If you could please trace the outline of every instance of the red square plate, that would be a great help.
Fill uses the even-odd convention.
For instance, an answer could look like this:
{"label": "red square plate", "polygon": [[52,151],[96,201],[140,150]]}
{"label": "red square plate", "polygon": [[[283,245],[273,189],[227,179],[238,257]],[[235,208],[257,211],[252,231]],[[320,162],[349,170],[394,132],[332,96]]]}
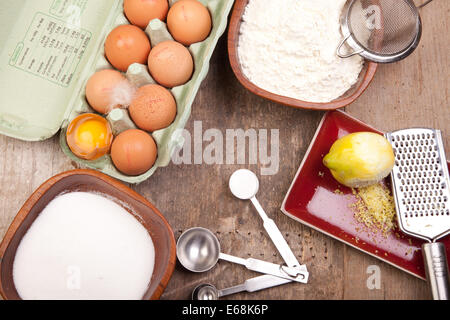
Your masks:
{"label": "red square plate", "polygon": [[[386,237],[379,233],[369,232],[355,219],[352,209],[348,206],[357,200],[350,189],[341,185],[333,178],[329,170],[323,165],[322,160],[336,140],[350,133],[364,131],[382,133],[341,111],[333,111],[327,113],[323,118],[290,188],[283,202],[281,210],[290,217],[308,226],[373,256],[396,267],[420,278],[425,279],[425,274],[421,251],[422,240],[412,238],[398,230],[393,230]],[[448,258],[450,258],[450,235],[440,241],[446,245]],[[389,184],[388,178],[385,183]]]}

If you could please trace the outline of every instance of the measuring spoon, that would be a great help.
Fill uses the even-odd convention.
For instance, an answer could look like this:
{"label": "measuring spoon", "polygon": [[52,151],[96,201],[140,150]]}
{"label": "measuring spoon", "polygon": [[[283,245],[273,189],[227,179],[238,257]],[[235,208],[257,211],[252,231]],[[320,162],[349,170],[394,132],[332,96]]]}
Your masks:
{"label": "measuring spoon", "polygon": [[263,221],[263,226],[285,262],[290,267],[300,267],[303,271],[307,271],[305,266],[300,264],[295,256],[278,228],[273,220],[269,218],[256,198],[256,195],[259,189],[259,181],[256,175],[252,172],[246,169],[240,169],[233,173],[229,181],[229,187],[234,196],[242,200],[250,200],[253,204]]}
{"label": "measuring spoon", "polygon": [[238,264],[243,265],[248,269],[254,271],[275,276],[280,278],[303,283],[307,283],[309,274],[298,267],[295,268],[271,263],[264,261],[251,258],[246,259],[240,258],[226,254],[220,252],[220,244],[216,236],[209,230],[202,228],[193,228],[184,232],[179,238],[177,242],[177,257],[181,264],[187,269],[194,272],[204,272],[209,270],[216,265],[219,259]]}
{"label": "measuring spoon", "polygon": [[253,278],[247,280],[242,284],[228,288],[218,290],[216,287],[210,284],[202,284],[198,286],[193,290],[192,297],[193,300],[217,300],[222,297],[234,294],[241,292],[254,292],[265,289],[289,283],[291,282],[291,280],[275,277],[268,275],[265,275]]}

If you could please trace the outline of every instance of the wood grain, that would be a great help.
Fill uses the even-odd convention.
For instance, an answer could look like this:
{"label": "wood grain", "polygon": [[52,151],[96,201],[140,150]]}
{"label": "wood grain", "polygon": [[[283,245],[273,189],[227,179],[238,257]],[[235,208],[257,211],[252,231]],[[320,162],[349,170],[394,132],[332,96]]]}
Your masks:
{"label": "wood grain", "polygon": [[[195,121],[202,121],[203,129],[216,128],[225,134],[225,130],[239,128],[280,129],[280,169],[276,175],[261,177],[261,188],[257,196],[269,216],[274,219],[294,251],[302,262],[307,264],[312,278],[308,285],[291,284],[251,294],[244,293],[229,297],[238,299],[430,299],[427,283],[295,222],[284,215],[278,210],[324,112],[292,109],[263,99],[247,91],[236,79],[229,64],[227,52],[227,40],[224,36],[219,43],[212,60],[210,71],[197,96],[187,128],[192,133]],[[442,129],[448,156],[450,148],[449,82],[450,66],[448,55],[450,48],[449,25],[450,1],[435,1],[422,10],[424,29],[422,42],[414,54],[402,62],[380,66],[372,83],[362,96],[344,110],[384,132],[412,126],[424,126]],[[273,262],[282,263],[281,258],[263,230],[260,219],[249,203],[238,201],[228,192],[227,181],[234,170],[245,166],[259,174],[260,165],[171,165],[161,168],[147,181],[133,188],[154,204],[165,215],[178,237],[182,230],[195,226],[207,227],[217,234],[224,252],[243,257],[261,258]],[[0,238],[27,197],[44,181],[55,174],[76,167],[61,151],[56,138],[37,143],[28,143],[0,136]],[[221,288],[236,285],[257,274],[221,261],[213,270],[203,274],[191,274],[178,265],[162,299],[188,299],[195,285],[207,281]],[[381,272],[381,289],[367,289],[367,266],[377,265]]]}

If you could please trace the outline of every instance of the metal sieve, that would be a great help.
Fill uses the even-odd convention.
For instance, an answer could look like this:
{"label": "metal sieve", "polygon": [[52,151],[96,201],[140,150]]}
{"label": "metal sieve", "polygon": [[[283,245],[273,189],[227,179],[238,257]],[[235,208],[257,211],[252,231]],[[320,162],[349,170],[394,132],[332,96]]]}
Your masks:
{"label": "metal sieve", "polygon": [[[344,40],[340,44],[337,50],[337,55],[342,58],[347,58],[357,54],[371,61],[379,63],[389,63],[398,61],[403,59],[410,55],[416,48],[420,41],[422,33],[422,25],[419,10],[433,0],[429,0],[417,7],[412,0],[351,0],[346,3],[341,18],[341,29],[344,36]],[[343,53],[342,50],[346,42],[353,51],[349,53]]]}
{"label": "metal sieve", "polygon": [[447,264],[446,251],[444,244],[436,241],[450,234],[450,179],[440,130],[418,128],[402,130],[386,134],[386,138],[390,141],[395,153],[395,164],[391,174],[393,193],[396,205],[399,227],[404,233],[428,241],[421,247],[425,262],[425,268],[434,299],[441,299],[446,300],[450,299],[450,282]]}

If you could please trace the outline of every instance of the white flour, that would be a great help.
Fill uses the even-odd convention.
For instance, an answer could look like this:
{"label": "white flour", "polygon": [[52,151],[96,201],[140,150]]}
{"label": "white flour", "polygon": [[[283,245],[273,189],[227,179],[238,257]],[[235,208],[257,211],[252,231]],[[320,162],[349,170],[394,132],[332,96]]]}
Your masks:
{"label": "white flour", "polygon": [[238,48],[239,57],[244,74],[248,79],[261,88],[273,93],[310,102],[328,102],[340,97],[356,83],[363,66],[363,58],[356,56],[346,59],[339,58],[336,54],[336,50],[342,38],[339,21],[346,0],[284,0],[280,1],[266,0],[250,0],[244,14]]}
{"label": "white flour", "polygon": [[13,275],[15,285],[21,299],[51,299],[141,299],[147,289],[154,267],[155,253],[152,239],[142,224],[118,204],[100,195],[82,192],[73,192],[56,197],[39,215],[21,241],[14,260]]}

